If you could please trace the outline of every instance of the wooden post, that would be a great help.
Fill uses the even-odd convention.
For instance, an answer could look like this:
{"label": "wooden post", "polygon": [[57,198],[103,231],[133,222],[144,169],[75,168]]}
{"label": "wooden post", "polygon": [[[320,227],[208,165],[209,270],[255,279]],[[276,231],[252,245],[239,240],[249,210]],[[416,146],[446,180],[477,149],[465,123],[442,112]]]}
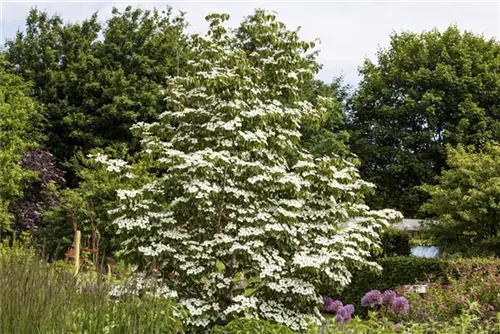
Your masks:
{"label": "wooden post", "polygon": [[108,275],[107,277],[108,281],[110,281],[112,277],[111,272],[111,265],[109,264],[107,264],[108,271]]}
{"label": "wooden post", "polygon": [[74,272],[74,276],[77,277],[79,271],[80,261],[80,251],[81,235],[81,231],[79,230],[77,230],[75,236],[75,255]]}

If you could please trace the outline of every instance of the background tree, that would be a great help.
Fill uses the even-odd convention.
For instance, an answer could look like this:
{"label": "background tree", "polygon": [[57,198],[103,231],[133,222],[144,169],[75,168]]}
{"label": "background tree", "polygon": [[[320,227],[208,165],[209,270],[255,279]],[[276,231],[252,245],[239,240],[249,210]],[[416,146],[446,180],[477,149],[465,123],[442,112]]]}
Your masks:
{"label": "background tree", "polygon": [[[119,233],[124,236],[123,253],[144,269],[153,267],[159,269],[168,288],[192,314],[194,326],[227,321],[239,314],[273,319],[298,330],[308,326],[307,320],[319,322],[321,298],[316,287],[329,281],[338,291],[349,283],[353,267],[377,269],[377,264],[369,260],[370,251],[378,247],[379,231],[399,215],[392,211],[371,211],[363,204],[363,195],[372,186],[360,179],[354,165],[337,157],[327,156],[316,159],[301,148],[299,131],[302,123],[321,116],[331,104],[331,99],[318,97],[316,105],[302,99],[299,86],[311,80],[318,68],[308,55],[311,44],[300,40],[296,31],[290,31],[272,15],[259,11],[242,23],[240,30],[250,31],[248,42],[255,50],[248,53],[234,32],[226,29],[223,24],[229,16],[214,14],[207,17],[210,27],[207,36],[193,36],[194,59],[187,64],[186,75],[170,79],[166,88],[167,109],[156,123],[137,123],[134,128],[142,139],[141,160],[149,169],[152,180],[118,191],[121,201],[114,211]],[[134,178],[134,167],[123,162],[111,164],[105,162],[110,170]],[[364,218],[348,222],[350,217]]]}
{"label": "background tree", "polygon": [[500,255],[500,239],[499,235],[500,227],[500,146],[496,144],[488,144],[481,150],[460,146],[456,149],[447,147],[449,170],[445,170],[437,179],[438,185],[425,185],[421,188],[430,195],[429,201],[424,204],[422,208],[434,217],[436,221],[429,223],[429,231],[438,246],[447,253],[454,253],[458,252],[468,255],[482,253]]}
{"label": "background tree", "polygon": [[[79,23],[65,24],[58,15],[50,16],[45,12],[32,8],[27,19],[26,33],[18,32],[15,40],[7,43],[7,57],[16,67],[16,73],[25,79],[33,82],[34,96],[44,108],[46,121],[47,145],[55,155],[59,167],[65,167],[69,184],[75,187],[74,168],[70,167],[72,158],[78,152],[88,153],[91,149],[101,147],[116,147],[119,152],[123,151],[122,146],[132,151],[135,144],[129,130],[131,125],[139,121],[149,121],[155,118],[163,109],[159,92],[167,77],[178,73],[183,67],[188,50],[185,46],[183,30],[185,26],[183,16],[174,16],[170,7],[163,12],[128,8],[123,13],[114,8],[112,17],[102,26],[97,20],[97,14]],[[99,33],[103,33],[103,40],[98,40]]]}
{"label": "background tree", "polygon": [[[164,108],[163,96],[160,92],[168,76],[182,73],[189,51],[183,31],[186,25],[182,13],[176,17],[169,7],[164,11],[127,8],[123,11],[113,9],[111,18],[103,23],[98,22],[96,14],[81,22],[64,24],[62,18],[33,8],[28,15],[25,32],[18,31],[15,40],[7,43],[6,57],[13,63],[12,72],[33,83],[32,95],[38,103],[44,121],[36,124],[38,130],[46,135],[42,144],[51,149],[34,151],[25,158],[31,161],[28,165],[36,167],[46,163],[40,171],[47,171],[46,177],[32,182],[15,208],[18,228],[36,231],[47,250],[55,256],[63,254],[71,243],[74,223],[85,233],[99,233],[101,251],[108,254],[115,250],[116,243],[107,210],[114,203],[116,187],[111,179],[84,157],[89,153],[110,152],[115,156],[126,157],[135,151],[136,142],[129,129],[135,122],[155,120]],[[65,186],[60,177],[60,169],[65,171]],[[53,188],[54,182],[60,186]]]}
{"label": "background tree", "polygon": [[390,48],[377,52],[377,64],[367,60],[360,70],[362,80],[353,99],[350,120],[352,134],[351,149],[362,159],[361,175],[378,186],[376,195],[369,198],[369,203],[378,208],[387,206],[401,210],[407,217],[417,216],[419,207],[427,197],[415,188],[424,183],[432,183],[434,179],[446,165],[445,144],[456,145],[460,143],[480,147],[490,140],[500,138],[500,43],[469,32],[462,33],[454,26],[443,32],[435,30],[419,34],[407,32],[392,34]]}
{"label": "background tree", "polygon": [[[61,166],[81,147],[94,144],[91,140],[91,134],[93,126],[91,120],[77,126],[75,119],[89,118],[89,114],[94,112],[83,102],[91,100],[89,88],[93,83],[91,79],[98,64],[94,58],[92,50],[97,38],[100,28],[95,15],[79,24],[63,24],[62,18],[56,15],[51,16],[47,13],[33,8],[26,19],[26,32],[18,31],[15,39],[7,43],[7,49],[6,56],[16,68],[16,74],[33,83],[33,97],[38,101],[45,118],[45,122],[39,125],[46,135],[45,143],[57,157],[57,165]],[[78,133],[82,136],[87,133],[85,141],[79,140]]]}
{"label": "background tree", "polygon": [[343,157],[350,156],[349,141],[350,137],[346,122],[347,101],[349,96],[349,87],[343,84],[342,78],[336,78],[332,83],[328,84],[320,80],[315,80],[301,90],[303,99],[309,101],[315,105],[320,97],[328,97],[332,99],[332,103],[320,117],[305,125],[301,130],[302,136],[301,140],[305,149],[315,156],[323,156],[333,153]]}
{"label": "background tree", "polygon": [[23,197],[23,191],[28,184],[36,178],[35,174],[21,167],[21,158],[26,149],[35,145],[40,138],[40,134],[36,130],[34,125],[40,118],[36,103],[29,96],[30,86],[20,78],[11,73],[12,68],[1,53],[0,56],[0,234],[11,232],[13,219],[12,210],[14,204]]}

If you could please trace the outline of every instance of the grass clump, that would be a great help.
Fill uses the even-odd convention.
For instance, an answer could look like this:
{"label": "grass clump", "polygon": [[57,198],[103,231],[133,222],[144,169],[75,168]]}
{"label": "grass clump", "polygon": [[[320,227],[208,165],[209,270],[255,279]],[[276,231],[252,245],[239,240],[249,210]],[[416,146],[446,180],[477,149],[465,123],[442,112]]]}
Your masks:
{"label": "grass clump", "polygon": [[29,333],[118,333],[122,334],[129,333],[184,333],[182,320],[186,315],[176,302],[162,297],[151,297],[143,293],[124,293],[118,298],[110,298],[111,285],[100,275],[96,275],[90,280],[79,280],[73,276],[67,265],[60,263],[48,263],[31,249],[16,243],[11,247],[4,243],[0,247],[0,333],[20,334]]}

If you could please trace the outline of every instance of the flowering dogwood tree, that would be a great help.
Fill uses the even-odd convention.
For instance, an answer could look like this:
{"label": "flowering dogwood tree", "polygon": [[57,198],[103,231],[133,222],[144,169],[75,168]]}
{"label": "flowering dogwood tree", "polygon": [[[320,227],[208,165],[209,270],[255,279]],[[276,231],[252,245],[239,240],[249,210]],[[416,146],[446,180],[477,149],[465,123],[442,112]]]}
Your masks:
{"label": "flowering dogwood tree", "polygon": [[[136,188],[118,191],[121,204],[113,211],[120,232],[124,237],[124,253],[139,261],[149,263],[161,272],[172,296],[176,296],[191,313],[195,326],[227,321],[236,316],[269,318],[298,330],[322,319],[319,309],[323,301],[316,288],[320,283],[333,282],[340,290],[350,282],[352,267],[379,268],[376,263],[369,261],[370,251],[378,247],[379,231],[400,215],[392,210],[371,211],[363,203],[363,194],[373,186],[361,180],[354,165],[333,155],[317,159],[301,149],[299,144],[301,124],[321,114],[330,102],[328,98],[318,99],[316,105],[300,100],[298,91],[301,84],[312,77],[318,69],[308,52],[312,45],[299,40],[297,31],[290,31],[272,15],[258,10],[255,15],[245,20],[237,31],[227,30],[223,25],[229,16],[215,14],[207,16],[211,28],[205,36],[193,35],[192,46],[197,59],[188,63],[187,76],[171,78],[165,88],[167,108],[157,122],[135,124],[134,129],[142,139],[142,166],[147,165],[155,179]],[[133,177],[133,168],[122,162],[101,157],[100,161],[111,164],[108,170]]]}

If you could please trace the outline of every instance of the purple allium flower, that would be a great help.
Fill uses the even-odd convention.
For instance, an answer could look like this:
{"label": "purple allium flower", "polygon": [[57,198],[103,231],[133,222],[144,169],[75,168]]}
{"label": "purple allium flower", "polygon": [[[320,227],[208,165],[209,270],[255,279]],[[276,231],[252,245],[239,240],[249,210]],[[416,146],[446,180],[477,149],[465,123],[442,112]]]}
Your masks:
{"label": "purple allium flower", "polygon": [[350,317],[351,317],[355,310],[354,306],[352,304],[348,304],[344,306],[344,308],[347,312],[349,316]]}
{"label": "purple allium flower", "polygon": [[323,299],[324,306],[324,310],[328,312],[333,312],[333,305],[334,299],[330,297],[326,296],[324,296]]}
{"label": "purple allium flower", "polygon": [[349,315],[346,309],[344,308],[346,307],[343,307],[339,309],[336,313],[336,315],[340,315],[343,319],[345,319],[349,317]]}
{"label": "purple allium flower", "polygon": [[354,311],[354,307],[351,305],[347,305],[340,308],[336,311],[336,316],[335,318],[338,323],[341,317],[342,319],[342,321],[345,322],[349,322],[351,319],[352,314]]}
{"label": "purple allium flower", "polygon": [[337,312],[340,308],[344,307],[343,306],[342,302],[338,300],[334,300],[333,298],[325,296],[326,297],[323,297],[324,306],[324,310],[327,312]]}
{"label": "purple allium flower", "polygon": [[392,308],[394,312],[402,314],[408,312],[409,308],[409,304],[408,300],[404,297],[397,297],[393,300],[392,304]]}
{"label": "purple allium flower", "polygon": [[342,302],[338,300],[334,300],[332,304],[332,311],[336,312],[342,308],[343,308],[343,304]]}
{"label": "purple allium flower", "polygon": [[378,290],[371,290],[365,294],[361,300],[361,305],[364,307],[368,307],[372,308],[376,306],[381,304],[382,300],[380,291]]}
{"label": "purple allium flower", "polygon": [[393,326],[397,329],[399,328],[402,327],[402,323],[397,323]]}
{"label": "purple allium flower", "polygon": [[382,295],[382,304],[387,305],[392,305],[392,303],[397,296],[395,292],[391,290],[386,290]]}

